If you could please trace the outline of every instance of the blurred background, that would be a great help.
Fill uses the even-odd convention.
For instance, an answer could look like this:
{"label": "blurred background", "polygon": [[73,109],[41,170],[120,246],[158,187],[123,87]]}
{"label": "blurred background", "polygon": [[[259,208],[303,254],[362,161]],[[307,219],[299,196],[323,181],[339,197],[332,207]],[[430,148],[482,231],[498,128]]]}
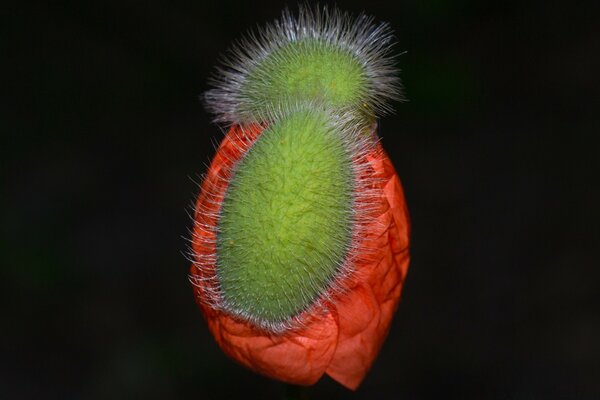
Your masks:
{"label": "blurred background", "polygon": [[[197,182],[223,134],[198,102],[220,54],[245,31],[278,17],[286,2],[264,1],[167,2],[122,0],[61,5],[52,2],[2,7],[2,64],[6,69],[2,90],[0,164],[0,306],[0,399],[157,399],[280,398],[282,385],[243,369],[225,357],[210,336],[193,299],[184,256],[191,221],[187,214],[198,191]],[[402,302],[382,352],[360,389],[353,394],[325,377],[309,391],[313,399],[463,399],[598,398],[600,391],[600,272],[598,268],[598,147],[591,144],[600,129],[598,117],[600,33],[596,14],[582,2],[436,1],[338,2],[343,9],[357,13],[362,11],[389,22],[397,35],[398,60],[408,102],[395,104],[397,112],[382,121],[383,142],[402,178],[413,223],[412,260]]]}

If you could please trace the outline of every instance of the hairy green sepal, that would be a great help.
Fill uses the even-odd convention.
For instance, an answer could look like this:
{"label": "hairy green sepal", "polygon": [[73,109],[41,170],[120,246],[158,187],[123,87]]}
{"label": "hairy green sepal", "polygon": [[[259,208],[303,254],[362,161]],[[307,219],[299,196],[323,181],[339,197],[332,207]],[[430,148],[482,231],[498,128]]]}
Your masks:
{"label": "hairy green sepal", "polygon": [[241,89],[242,101],[239,106],[241,111],[260,115],[271,110],[276,110],[280,107],[309,100],[317,100],[337,108],[352,107],[359,107],[366,91],[366,80],[364,68],[357,57],[347,49],[316,39],[306,39],[291,42],[276,50],[259,63],[257,67],[251,71]]}
{"label": "hairy green sepal", "polygon": [[351,240],[353,181],[350,157],[339,132],[332,128],[327,114],[319,110],[296,111],[267,128],[243,159],[239,161],[222,204],[218,235],[217,272],[224,301],[229,308],[239,314],[266,324],[284,323],[312,305],[327,288],[343,263]]}

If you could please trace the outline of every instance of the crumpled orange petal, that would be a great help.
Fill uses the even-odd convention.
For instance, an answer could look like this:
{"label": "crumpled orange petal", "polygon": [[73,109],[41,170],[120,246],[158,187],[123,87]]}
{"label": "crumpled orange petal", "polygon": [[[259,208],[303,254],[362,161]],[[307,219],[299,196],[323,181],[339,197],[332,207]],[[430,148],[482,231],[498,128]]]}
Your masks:
{"label": "crumpled orange petal", "polygon": [[[380,187],[382,195],[374,212],[372,225],[365,230],[368,234],[360,245],[370,255],[354,264],[355,278],[347,282],[347,291],[328,307],[328,313],[311,316],[302,327],[277,335],[256,328],[247,322],[236,319],[207,305],[202,299],[204,295],[202,279],[194,287],[197,302],[208,323],[209,329],[224,352],[239,363],[263,375],[292,384],[309,385],[316,383],[325,373],[345,387],[354,390],[359,386],[373,363],[388,333],[393,315],[398,305],[409,262],[409,218],[401,184],[389,158],[379,144],[366,156],[372,173]],[[244,127],[233,126],[222,142],[204,180],[195,210],[212,211],[207,213],[196,211],[195,220],[201,224],[217,225],[216,214],[225,194],[227,184],[222,172],[230,170],[233,164],[243,156],[239,141],[255,141],[263,129],[259,126]],[[195,256],[209,255],[216,250],[198,237],[214,234],[195,227],[192,246]],[[193,277],[202,273],[193,264],[189,272]]]}

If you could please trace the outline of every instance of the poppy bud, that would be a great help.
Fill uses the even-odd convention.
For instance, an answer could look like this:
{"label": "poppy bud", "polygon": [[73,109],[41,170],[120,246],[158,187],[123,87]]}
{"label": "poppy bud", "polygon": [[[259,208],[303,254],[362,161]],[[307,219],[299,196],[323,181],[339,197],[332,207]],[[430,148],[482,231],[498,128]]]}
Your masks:
{"label": "poppy bud", "polygon": [[388,109],[385,100],[396,97],[399,89],[389,58],[385,57],[390,36],[385,26],[375,26],[367,16],[350,22],[347,15],[337,12],[301,10],[298,20],[288,14],[262,32],[258,43],[243,42],[244,53],[237,49],[237,63],[229,62],[230,70],[221,72],[217,87],[206,94],[207,104],[217,115],[216,120],[231,125],[215,156],[202,183],[195,210],[190,277],[198,303],[218,344],[229,357],[262,374],[292,384],[311,385],[325,373],[348,388],[357,388],[376,357],[388,331],[408,267],[409,221],[402,188],[392,165],[377,139],[375,117]]}

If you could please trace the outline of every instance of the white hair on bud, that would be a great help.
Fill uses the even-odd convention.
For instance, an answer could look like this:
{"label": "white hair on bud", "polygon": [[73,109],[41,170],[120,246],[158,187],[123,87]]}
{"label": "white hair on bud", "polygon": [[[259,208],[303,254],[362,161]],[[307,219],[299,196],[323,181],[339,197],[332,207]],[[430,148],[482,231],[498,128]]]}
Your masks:
{"label": "white hair on bud", "polygon": [[252,96],[242,90],[249,76],[274,52],[291,43],[307,39],[314,39],[320,42],[345,51],[354,56],[361,66],[366,83],[360,102],[368,107],[378,116],[392,112],[389,100],[402,100],[401,85],[391,48],[393,44],[393,34],[388,23],[375,23],[373,18],[362,13],[356,17],[335,8],[319,7],[299,6],[298,17],[293,16],[288,9],[284,10],[280,19],[255,32],[251,31],[246,37],[234,43],[228,55],[222,58],[222,67],[218,67],[211,81],[214,88],[204,93],[205,107],[215,115],[214,122],[226,124],[260,122],[268,120],[263,112],[267,114],[280,111],[268,109],[277,106],[270,104],[261,105],[266,109],[259,112],[251,112],[244,106],[252,102]]}
{"label": "white hair on bud", "polygon": [[[307,308],[284,320],[272,321],[257,317],[247,304],[241,305],[224,298],[216,271],[218,262],[216,250],[210,254],[199,254],[191,248],[188,254],[196,272],[189,274],[189,281],[200,289],[199,300],[213,309],[224,312],[240,320],[245,321],[271,334],[280,334],[304,326],[313,318],[325,315],[331,311],[335,304],[347,291],[355,281],[361,279],[355,265],[362,262],[373,262],[373,251],[368,241],[373,240],[371,229],[376,222],[382,199],[381,179],[374,175],[368,156],[374,151],[379,151],[375,121],[369,126],[364,118],[358,118],[354,113],[347,111],[340,112],[327,105],[311,102],[307,102],[286,106],[271,113],[270,120],[274,125],[290,113],[301,111],[326,112],[329,117],[330,129],[341,137],[345,149],[351,161],[353,200],[347,211],[351,213],[352,225],[351,239],[347,245],[343,260],[337,260],[337,271],[324,288],[316,282],[308,281],[311,286],[321,288],[316,297],[310,297]],[[193,233],[191,242],[216,249],[216,239],[218,231],[219,213],[197,205],[195,211],[194,226],[197,233]],[[229,182],[235,172],[236,166],[251,149],[253,145],[261,136],[253,141],[246,139],[243,129],[237,138],[242,156],[237,160],[233,160],[230,167],[220,169],[218,179],[224,182]],[[221,205],[226,193],[205,193],[212,203]],[[198,216],[211,220],[218,221],[214,225],[198,222]],[[268,125],[262,134],[268,134]]]}

